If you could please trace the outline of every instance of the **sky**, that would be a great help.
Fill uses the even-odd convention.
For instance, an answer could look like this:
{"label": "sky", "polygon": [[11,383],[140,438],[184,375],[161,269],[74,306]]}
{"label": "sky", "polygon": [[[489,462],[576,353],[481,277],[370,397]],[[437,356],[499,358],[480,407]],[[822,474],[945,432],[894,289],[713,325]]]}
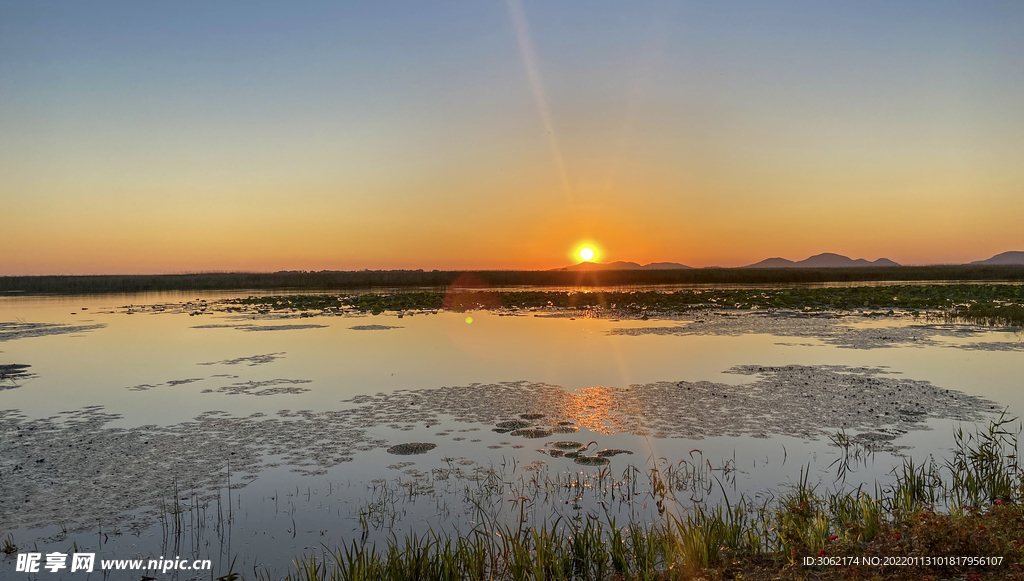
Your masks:
{"label": "sky", "polygon": [[599,261],[678,262],[693,266],[743,266],[775,255],[797,260],[823,251],[910,264],[962,263],[1024,246],[1024,1],[907,2],[512,0],[337,2],[45,2],[12,0],[0,6],[0,275],[391,269],[547,269],[572,264],[580,244],[593,244]]}

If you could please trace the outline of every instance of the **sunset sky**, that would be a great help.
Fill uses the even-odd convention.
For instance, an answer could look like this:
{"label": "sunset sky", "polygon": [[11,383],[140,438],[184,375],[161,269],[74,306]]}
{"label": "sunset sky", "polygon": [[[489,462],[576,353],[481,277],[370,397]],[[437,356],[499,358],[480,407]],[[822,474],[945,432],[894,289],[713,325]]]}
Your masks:
{"label": "sunset sky", "polygon": [[495,0],[379,2],[45,2],[13,0],[0,6],[0,275],[308,269],[543,269],[569,265],[580,242],[593,242],[600,261],[673,261],[695,266],[741,266],[775,255],[797,260],[826,250],[872,260],[882,256],[907,264],[965,262],[1024,247],[1024,2],[787,2],[710,2],[578,0]]}

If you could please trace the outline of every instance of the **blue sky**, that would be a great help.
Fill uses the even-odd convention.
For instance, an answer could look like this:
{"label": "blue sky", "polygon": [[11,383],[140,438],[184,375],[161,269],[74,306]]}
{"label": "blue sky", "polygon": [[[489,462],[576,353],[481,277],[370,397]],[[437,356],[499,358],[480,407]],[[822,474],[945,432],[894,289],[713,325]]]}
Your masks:
{"label": "blue sky", "polygon": [[[4,2],[0,11],[0,203],[17,224],[17,239],[0,260],[0,273],[368,267],[535,268],[559,266],[577,239],[603,243],[608,258],[735,266],[774,254],[797,258],[827,250],[914,263],[977,259],[1024,244],[1012,227],[1024,217],[1024,2],[632,2],[549,0],[522,3],[541,93],[531,89],[529,67],[507,2],[242,3]],[[829,213],[843,218],[831,224],[819,219]],[[128,243],[138,254],[116,255]]]}

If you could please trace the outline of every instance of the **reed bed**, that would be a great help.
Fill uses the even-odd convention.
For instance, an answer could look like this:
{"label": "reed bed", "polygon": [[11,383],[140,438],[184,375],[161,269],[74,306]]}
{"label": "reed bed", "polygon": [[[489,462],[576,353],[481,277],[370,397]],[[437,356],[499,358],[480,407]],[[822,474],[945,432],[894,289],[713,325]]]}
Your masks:
{"label": "reed bed", "polygon": [[270,273],[234,272],[151,275],[17,276],[0,277],[0,292],[75,294],[106,293],[130,293],[154,291],[195,291],[261,289],[308,289],[315,290],[429,287],[444,288],[459,284],[478,287],[535,286],[558,286],[569,287],[686,284],[810,284],[836,282],[881,281],[1024,281],[1024,266],[947,265],[856,268],[716,268],[653,270],[568,271],[563,270],[521,271],[502,270],[465,272],[461,271],[385,270],[341,271],[286,271]]}

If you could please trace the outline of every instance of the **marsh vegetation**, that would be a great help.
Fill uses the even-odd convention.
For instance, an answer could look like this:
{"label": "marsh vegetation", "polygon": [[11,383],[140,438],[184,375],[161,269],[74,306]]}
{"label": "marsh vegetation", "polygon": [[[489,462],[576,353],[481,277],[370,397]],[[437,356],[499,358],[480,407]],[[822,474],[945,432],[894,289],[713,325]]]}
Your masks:
{"label": "marsh vegetation", "polygon": [[727,311],[769,309],[808,312],[840,312],[865,314],[871,316],[888,316],[900,312],[914,316],[938,318],[950,322],[963,322],[993,326],[1024,326],[1024,284],[922,284],[848,287],[735,288],[712,288],[660,291],[567,292],[553,291],[492,291],[463,289],[386,293],[256,296],[227,300],[225,304],[258,312],[291,311],[318,314],[341,314],[347,311],[379,313],[388,312],[490,309],[520,310],[525,309],[544,309],[604,311],[609,316],[634,318],[685,314],[693,311],[710,309]]}
{"label": "marsh vegetation", "polygon": [[413,287],[447,288],[457,285],[500,287],[527,286],[592,287],[647,285],[770,284],[877,281],[1024,281],[1024,266],[951,265],[947,266],[853,268],[797,268],[765,269],[747,268],[597,271],[581,272],[559,270],[537,271],[424,271],[420,270],[360,271],[291,271],[271,273],[208,273],[165,275],[17,276],[0,277],[0,292],[71,294],[107,293],[129,293],[178,290],[187,291],[284,289],[303,290],[360,289]]}
{"label": "marsh vegetation", "polygon": [[[591,481],[549,479],[516,489],[500,479],[477,481],[477,520],[472,528],[457,535],[432,530],[376,545],[354,539],[350,544],[305,555],[287,579],[298,581],[333,580],[561,580],[570,581],[710,579],[918,579],[967,575],[969,579],[1009,578],[1020,573],[1024,562],[1024,478],[1018,458],[1019,424],[1003,416],[981,431],[955,433],[956,446],[950,458],[921,465],[908,458],[894,469],[895,483],[888,486],[823,489],[810,484],[806,470],[794,485],[760,501],[742,496],[712,504],[678,505],[677,498],[704,486],[723,488],[725,475],[701,464],[682,461],[677,466],[650,466],[646,472],[648,486],[638,490],[629,470],[617,479],[605,469]],[[652,523],[624,522],[591,511],[531,524],[531,512],[538,496],[565,489],[598,490],[614,502],[614,493],[657,503],[660,520]],[[877,565],[873,559],[925,556],[977,556],[999,564],[908,561],[907,566]],[[521,517],[511,523],[491,518],[486,497],[510,497]],[[805,566],[804,557],[841,557],[851,562],[843,566]],[[856,452],[840,434],[833,441],[843,448],[847,463]]]}

